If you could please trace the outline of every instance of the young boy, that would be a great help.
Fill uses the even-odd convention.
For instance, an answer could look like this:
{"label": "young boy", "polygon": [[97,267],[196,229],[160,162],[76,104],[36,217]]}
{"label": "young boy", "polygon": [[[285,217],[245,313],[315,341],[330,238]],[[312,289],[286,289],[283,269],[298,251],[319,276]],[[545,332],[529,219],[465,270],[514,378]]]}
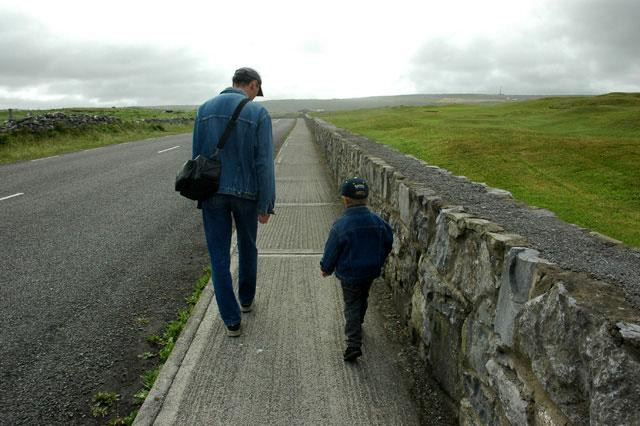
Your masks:
{"label": "young boy", "polygon": [[392,230],[388,223],[372,212],[366,207],[369,191],[366,180],[355,177],[345,180],[341,186],[341,196],[346,209],[343,215],[334,223],[325,246],[324,254],[320,264],[323,278],[335,272],[337,277],[341,282],[344,301],[345,331],[347,346],[343,357],[345,361],[353,362],[361,355],[362,331],[361,327],[368,305],[367,301],[372,281],[380,275],[382,266],[391,249],[393,240]]}

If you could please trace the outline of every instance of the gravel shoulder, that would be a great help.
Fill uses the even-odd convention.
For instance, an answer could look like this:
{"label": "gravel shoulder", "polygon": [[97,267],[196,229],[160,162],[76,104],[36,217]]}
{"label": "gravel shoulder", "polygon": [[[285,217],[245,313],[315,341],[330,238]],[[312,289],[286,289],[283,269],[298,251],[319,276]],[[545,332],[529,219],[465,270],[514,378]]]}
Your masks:
{"label": "gravel shoulder", "polygon": [[507,232],[519,234],[526,237],[532,247],[540,252],[542,257],[568,270],[585,273],[593,278],[619,285],[624,291],[627,301],[637,309],[640,309],[640,250],[609,242],[589,235],[587,230],[560,220],[549,211],[529,206],[515,200],[489,195],[483,185],[453,175],[442,169],[426,167],[424,163],[414,158],[401,153],[389,147],[363,137],[353,135],[341,129],[336,131],[368,154],[382,159],[405,175],[407,179],[427,186],[449,203],[463,206],[467,212],[501,225]]}

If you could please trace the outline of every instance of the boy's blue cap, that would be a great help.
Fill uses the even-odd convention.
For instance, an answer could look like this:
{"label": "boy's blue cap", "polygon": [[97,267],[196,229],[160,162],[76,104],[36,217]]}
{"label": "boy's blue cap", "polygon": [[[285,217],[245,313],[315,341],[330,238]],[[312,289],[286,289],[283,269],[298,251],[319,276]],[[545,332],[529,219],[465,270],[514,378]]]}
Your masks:
{"label": "boy's blue cap", "polygon": [[369,187],[367,182],[364,178],[354,177],[346,180],[342,183],[340,192],[342,196],[353,199],[366,199],[369,194]]}

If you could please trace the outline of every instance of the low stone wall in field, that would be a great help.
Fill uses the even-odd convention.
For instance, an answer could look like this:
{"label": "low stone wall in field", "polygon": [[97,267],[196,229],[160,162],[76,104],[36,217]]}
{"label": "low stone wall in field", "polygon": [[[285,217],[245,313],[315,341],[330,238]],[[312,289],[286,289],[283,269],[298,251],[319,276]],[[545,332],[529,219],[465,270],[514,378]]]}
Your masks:
{"label": "low stone wall in field", "polygon": [[[505,232],[502,226],[469,213],[462,206],[449,204],[428,185],[411,181],[383,160],[369,154],[327,123],[307,117],[307,121],[338,183],[353,174],[364,177],[371,183],[371,207],[389,221],[394,230],[394,245],[382,278],[392,288],[396,304],[420,351],[437,381],[457,405],[460,425],[499,424],[526,425],[631,425],[640,423],[640,311],[629,302],[621,288],[585,273],[573,272],[544,259],[544,254],[532,249],[523,236]],[[486,197],[502,197],[506,192],[487,188]],[[424,163],[425,170],[435,168]]]}
{"label": "low stone wall in field", "polygon": [[[53,130],[65,128],[83,128],[94,125],[120,123],[122,120],[116,117],[105,115],[73,114],[69,114],[61,112],[52,112],[28,116],[17,120],[8,120],[0,124],[0,133],[8,134],[18,132],[23,132],[37,134]],[[183,117],[171,117],[169,118],[146,118],[135,120],[134,123],[169,124],[186,124],[193,123],[193,118]]]}
{"label": "low stone wall in field", "polygon": [[57,129],[61,126],[79,128],[99,124],[112,124],[120,121],[117,117],[101,115],[75,114],[68,114],[60,112],[52,112],[29,116],[16,120],[9,120],[0,124],[0,133],[7,133],[23,131],[30,133],[41,133]]}

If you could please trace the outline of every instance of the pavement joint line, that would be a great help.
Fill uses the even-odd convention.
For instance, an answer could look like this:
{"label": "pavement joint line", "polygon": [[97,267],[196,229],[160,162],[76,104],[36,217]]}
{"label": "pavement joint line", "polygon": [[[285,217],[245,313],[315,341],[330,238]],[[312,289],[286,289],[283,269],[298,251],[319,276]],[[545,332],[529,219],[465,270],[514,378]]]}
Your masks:
{"label": "pavement joint line", "polygon": [[275,249],[271,249],[268,248],[260,250],[260,254],[321,254],[324,252],[319,249],[314,248],[306,249],[305,248],[299,249],[293,248]]}
{"label": "pavement joint line", "polygon": [[278,207],[312,207],[341,205],[341,203],[335,202],[319,202],[315,203],[276,203],[275,206]]}
{"label": "pavement joint line", "polygon": [[174,147],[158,151],[159,154],[162,153],[176,149],[180,147],[181,146],[174,146]]}
{"label": "pavement joint line", "polygon": [[23,193],[17,193],[12,195],[0,198],[0,201],[2,201],[16,197],[23,195],[25,194]]}
{"label": "pavement joint line", "polygon": [[59,157],[59,155],[53,155],[55,156],[51,156],[43,158],[35,159],[31,160],[31,162],[33,162],[45,160],[53,158]]}
{"label": "pavement joint line", "polygon": [[319,257],[323,256],[323,253],[319,252],[313,253],[299,253],[292,252],[288,253],[258,253],[258,257],[283,257],[281,258],[288,257]]}

